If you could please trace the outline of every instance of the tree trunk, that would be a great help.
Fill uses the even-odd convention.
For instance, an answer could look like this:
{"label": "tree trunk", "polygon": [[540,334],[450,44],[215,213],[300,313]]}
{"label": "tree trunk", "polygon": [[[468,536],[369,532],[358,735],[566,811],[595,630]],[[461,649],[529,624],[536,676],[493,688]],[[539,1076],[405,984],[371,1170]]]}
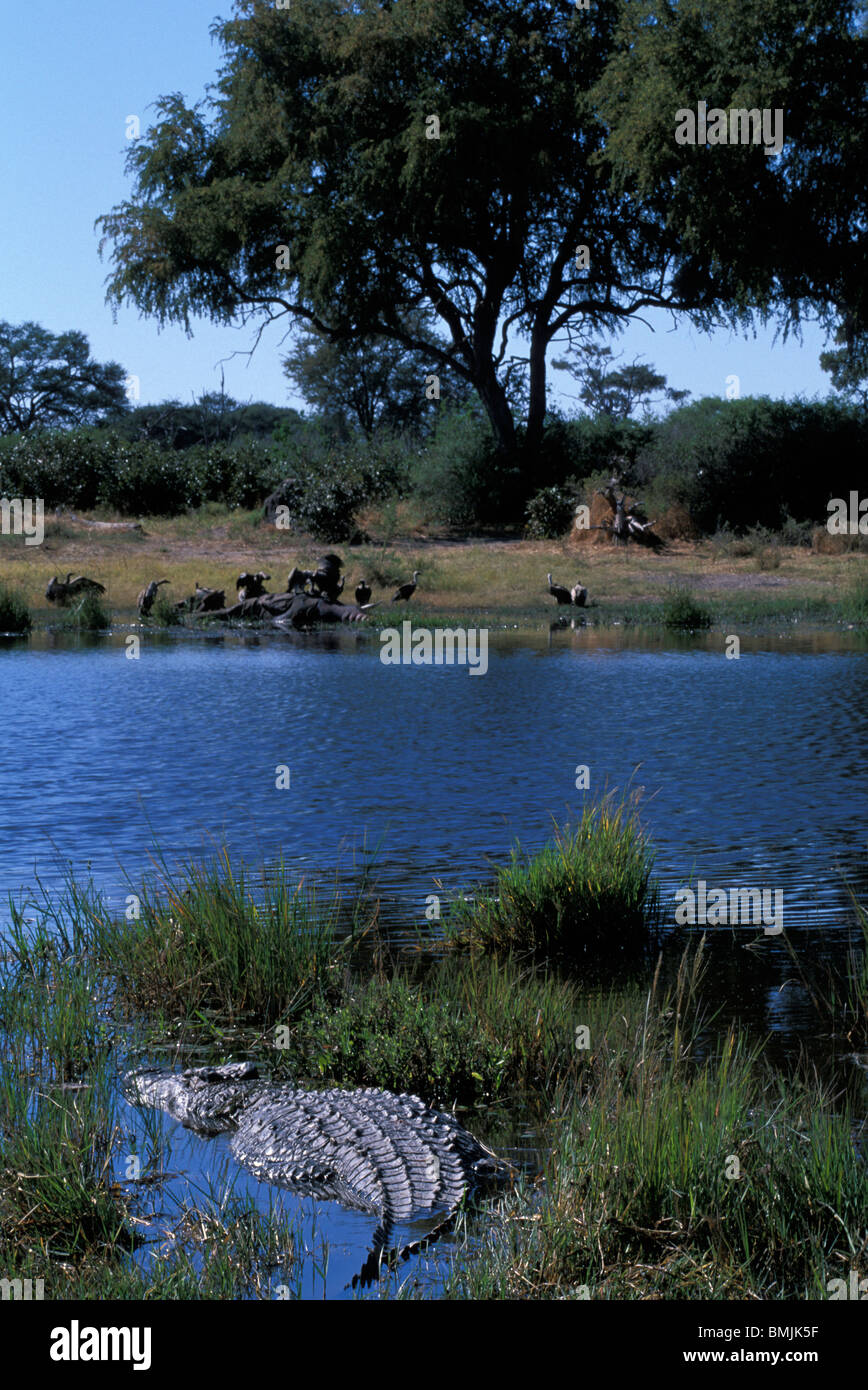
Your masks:
{"label": "tree trunk", "polygon": [[492,366],[489,361],[488,368],[481,373],[476,387],[488,415],[499,451],[508,455],[515,449],[515,426],[508,400]]}
{"label": "tree trunk", "polygon": [[530,355],[529,404],[525,441],[530,458],[541,443],[547,403],[546,398],[546,353],[548,341],[545,331],[546,325],[537,323],[534,327],[531,338]]}

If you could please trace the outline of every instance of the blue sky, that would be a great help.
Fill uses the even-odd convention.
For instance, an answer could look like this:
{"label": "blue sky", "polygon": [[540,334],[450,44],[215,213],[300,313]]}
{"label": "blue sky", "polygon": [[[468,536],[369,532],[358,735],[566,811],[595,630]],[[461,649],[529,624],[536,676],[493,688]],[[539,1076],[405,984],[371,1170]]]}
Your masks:
{"label": "blue sky", "polygon": [[[139,378],[142,402],[177,397],[187,401],[220,385],[220,361],[252,347],[255,328],[228,328],[197,320],[192,339],[179,328],[158,329],[157,323],[123,307],[114,322],[103,293],[109,262],[99,260],[95,219],[131,193],[124,171],[126,117],[136,114],[146,130],[156,97],[175,90],[196,101],[216,75],[221,53],[208,34],[211,21],[232,11],[217,0],[150,0],[129,6],[106,0],[77,0],[67,5],[47,0],[28,0],[28,4],[6,4],[3,14],[4,77],[0,90],[0,168],[5,195],[0,224],[3,275],[0,284],[0,318],[15,323],[33,319],[52,331],[82,330],[97,360],[115,360]],[[825,344],[823,335],[811,324],[802,342],[773,343],[773,329],[746,339],[723,331],[708,337],[660,313],[648,317],[654,331],[636,322],[614,345],[627,361],[639,356],[667,374],[670,385],[691,390],[694,396],[725,394],[727,376],[738,375],[741,395],[825,396],[830,388],[817,359]],[[303,402],[292,394],[281,367],[283,326],[269,326],[252,358],[238,356],[223,362],[227,391],[241,401],[260,399],[303,408]],[[550,373],[550,402],[571,413],[572,380],[561,373]]]}

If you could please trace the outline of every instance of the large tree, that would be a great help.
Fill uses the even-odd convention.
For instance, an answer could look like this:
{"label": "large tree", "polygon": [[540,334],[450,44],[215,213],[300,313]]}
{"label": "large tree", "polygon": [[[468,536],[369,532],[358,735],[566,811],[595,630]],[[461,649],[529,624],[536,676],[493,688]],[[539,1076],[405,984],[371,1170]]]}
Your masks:
{"label": "large tree", "polygon": [[[792,327],[806,311],[860,298],[853,280],[865,255],[864,183],[864,116],[835,112],[835,87],[843,76],[846,100],[864,93],[864,41],[856,34],[856,0],[615,0],[580,9],[570,0],[295,0],[285,9],[257,0],[238,0],[234,17],[213,27],[226,55],[210,99],[191,106],[178,93],[159,99],[157,123],[129,152],[135,194],[100,220],[113,260],[108,297],[172,322],[203,312],[219,322],[288,315],[338,342],[379,334],[417,352],[427,348],[407,325],[413,310],[433,309],[448,335],[432,367],[457,373],[479,392],[501,447],[511,449],[517,432],[505,381],[511,341],[519,333],[529,342],[526,444],[538,444],[546,410],[546,358],[551,342],[618,327],[650,307],[683,312],[700,328],[774,313]],[[689,148],[675,144],[676,111],[702,98],[721,106],[786,107],[786,151],[774,159],[755,146]],[[833,154],[829,140],[848,135]]]}
{"label": "large tree", "polygon": [[[418,427],[435,409],[441,394],[455,404],[467,399],[469,388],[465,379],[451,372],[443,382],[433,370],[432,350],[437,351],[437,366],[445,343],[429,329],[424,316],[416,311],[405,325],[411,335],[429,344],[424,350],[409,348],[389,337],[362,337],[335,342],[314,328],[304,329],[284,363],[285,371],[310,407],[337,422],[346,434],[359,427],[369,439],[380,426],[399,429]],[[426,393],[426,381],[434,374],[438,377],[436,398],[432,388]]]}
{"label": "large tree", "polygon": [[619,368],[616,364],[620,359],[608,345],[588,344],[582,351],[582,361],[578,364],[572,361],[553,361],[552,367],[568,370],[580,384],[579,398],[592,415],[604,415],[616,420],[628,420],[637,409],[641,409],[643,419],[648,420],[652,414],[652,406],[665,402],[670,405],[683,404],[691,393],[687,390],[668,387],[666,376],[655,371],[651,365],[636,360]]}
{"label": "large tree", "polygon": [[124,412],[127,408],[124,368],[116,363],[100,364],[92,359],[85,333],[71,331],[55,335],[32,321],[14,325],[3,321],[0,325],[0,433],[28,433],[37,429],[65,427],[95,423],[106,417]]}

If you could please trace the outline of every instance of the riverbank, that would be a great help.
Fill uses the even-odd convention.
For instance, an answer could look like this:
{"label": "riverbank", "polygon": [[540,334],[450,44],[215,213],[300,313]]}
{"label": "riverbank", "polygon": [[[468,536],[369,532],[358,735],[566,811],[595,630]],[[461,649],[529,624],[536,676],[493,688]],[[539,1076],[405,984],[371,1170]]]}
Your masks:
{"label": "riverbank", "polygon": [[[91,529],[65,518],[47,521],[42,546],[25,546],[20,536],[0,536],[0,578],[22,593],[38,626],[58,621],[58,610],[45,600],[45,588],[53,574],[83,573],[106,586],[105,603],[116,623],[136,622],[136,596],[153,579],[169,579],[169,588],[159,591],[177,601],[200,585],[225,589],[227,602],[235,601],[235,577],[245,571],[270,573],[269,590],[282,591],[291,567],[310,568],[323,551],[334,549],[344,560],[348,597],[361,577],[371,585],[376,603],[371,619],[378,625],[409,611],[417,623],[457,620],[468,625],[533,626],[565,616],[591,625],[661,623],[662,605],[672,588],[688,589],[718,627],[783,627],[797,623],[820,627],[868,624],[868,559],[857,551],[838,555],[819,554],[807,548],[754,541],[675,541],[658,555],[634,545],[625,548],[498,537],[461,539],[431,532],[355,546],[325,544],[291,536],[261,522],[261,514],[208,506],[186,517],[143,519],[142,531]],[[586,609],[558,608],[546,585],[549,571],[557,584],[584,584],[590,593]],[[419,587],[409,608],[391,604],[392,592],[418,569]]]}
{"label": "riverbank", "polygon": [[[260,881],[227,860],[157,876],[130,893],[124,916],[112,915],[98,894],[71,882],[62,901],[31,901],[17,912],[2,944],[0,1255],[7,1278],[43,1279],[46,1298],[270,1298],[301,1293],[310,1254],[283,1213],[251,1203],[222,1177],[179,1189],[160,1116],[126,1107],[117,1080],[130,1065],[252,1058],[274,1077],[310,1086],[375,1085],[417,1091],[432,1105],[457,1106],[463,1124],[498,1151],[515,1120],[536,1134],[536,1163],[514,1161],[515,1181],[505,1193],[484,1196],[460,1218],[434,1285],[383,1273],[378,1296],[759,1299],[829,1298],[841,1277],[865,1278],[864,1079],[842,1053],[829,1075],[781,1061],[708,999],[702,941],[673,938],[658,952],[656,890],[645,878],[651,852],[627,809],[621,817],[586,817],[585,834],[514,862],[492,896],[457,903],[461,951],[420,934],[415,947],[396,950],[379,934],[377,897],[361,889],[352,900],[318,899],[304,885],[273,874]],[[838,980],[808,979],[822,1033],[841,1037],[857,1058],[868,1044],[868,913],[853,906],[862,945]],[[506,884],[522,919],[541,928],[521,956],[504,916]],[[625,954],[616,925],[627,906],[647,924]],[[631,872],[611,852],[620,836]],[[555,940],[571,943],[566,967]],[[496,905],[502,925],[494,935],[490,915]]]}

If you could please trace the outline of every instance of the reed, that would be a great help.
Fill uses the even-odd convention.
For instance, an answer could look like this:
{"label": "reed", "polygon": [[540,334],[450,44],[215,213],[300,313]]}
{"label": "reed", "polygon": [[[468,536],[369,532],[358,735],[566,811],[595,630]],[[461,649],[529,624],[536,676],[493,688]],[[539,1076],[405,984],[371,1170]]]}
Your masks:
{"label": "reed", "polygon": [[205,1008],[219,1011],[227,1020],[253,1016],[262,1027],[293,1017],[338,986],[343,961],[370,925],[371,907],[361,898],[345,906],[336,890],[322,903],[313,887],[291,882],[282,865],[257,879],[249,874],[244,865],[234,866],[225,850],[211,861],[170,870],[163,864],[154,879],[133,896],[133,921],[112,916],[100,905],[88,911],[90,947],[114,980],[121,1000],[134,1009],[158,1009],[190,1015]]}
{"label": "reed", "polygon": [[16,589],[4,582],[0,582],[0,634],[25,635],[31,631],[32,621],[29,606],[25,597]]}
{"label": "reed", "polygon": [[526,952],[543,959],[591,964],[603,961],[642,959],[655,942],[660,918],[659,891],[652,878],[653,854],[638,821],[635,796],[616,804],[611,794],[594,807],[586,807],[576,829],[555,827],[555,840],[532,857],[515,848],[507,865],[497,870],[491,892],[471,899],[461,897],[452,906],[447,925],[447,937],[453,946],[501,953]]}
{"label": "reed", "polygon": [[643,1009],[613,1017],[583,1077],[588,1086],[568,1100],[553,1126],[554,1144],[543,1189],[527,1186],[503,1200],[498,1218],[457,1259],[446,1293],[453,1297],[776,1299],[828,1297],[827,1282],[852,1267],[864,1277],[864,1163],[853,1141],[851,1114],[814,1079],[771,1072],[760,1047],[734,1029],[713,1045],[704,1035],[696,988],[699,975],[686,956],[677,983],[667,995],[653,984]]}

